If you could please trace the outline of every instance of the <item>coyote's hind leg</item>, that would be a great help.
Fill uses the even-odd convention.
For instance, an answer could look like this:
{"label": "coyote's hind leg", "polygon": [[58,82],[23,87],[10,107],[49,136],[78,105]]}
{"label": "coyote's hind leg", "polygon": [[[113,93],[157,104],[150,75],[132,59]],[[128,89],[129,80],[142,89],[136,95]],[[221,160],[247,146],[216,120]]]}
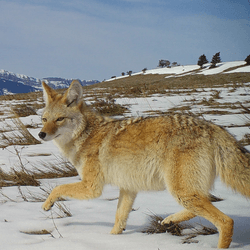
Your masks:
{"label": "coyote's hind leg", "polygon": [[232,240],[233,230],[233,225],[234,223],[232,219],[223,213],[218,209],[214,206],[212,204],[209,200],[208,198],[198,194],[192,195],[188,195],[182,196],[179,194],[178,196],[177,194],[178,200],[189,212],[190,210],[190,216],[192,212],[195,216],[200,216],[206,219],[216,226],[219,232],[219,237],[218,248],[228,248]]}
{"label": "coyote's hind leg", "polygon": [[185,209],[181,211],[171,215],[167,217],[163,220],[162,220],[161,224],[163,225],[166,224],[170,224],[171,222],[175,224],[176,223],[178,223],[189,220],[195,217],[196,217],[196,215],[188,210],[186,209]]}

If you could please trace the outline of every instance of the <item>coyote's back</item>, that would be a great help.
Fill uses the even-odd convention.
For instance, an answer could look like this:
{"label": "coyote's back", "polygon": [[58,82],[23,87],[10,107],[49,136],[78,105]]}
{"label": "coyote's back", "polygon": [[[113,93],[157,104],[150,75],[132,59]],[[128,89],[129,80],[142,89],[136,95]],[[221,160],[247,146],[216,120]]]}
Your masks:
{"label": "coyote's back", "polygon": [[80,84],[74,81],[64,95],[59,94],[43,83],[46,106],[42,118],[44,126],[39,135],[43,140],[53,140],[56,144],[75,166],[81,178],[81,182],[57,186],[51,193],[43,206],[44,210],[49,210],[55,201],[63,197],[68,197],[80,199],[90,199],[100,196],[104,185],[111,184],[120,187],[120,195],[116,214],[115,225],[110,233],[116,234],[121,233],[125,229],[128,216],[138,192],[142,190],[162,190],[167,189],[185,209],[164,219],[161,224],[177,223],[190,219],[196,216],[201,216],[207,219],[217,227],[220,233],[218,247],[223,248],[229,247],[233,232],[233,220],[213,206],[209,199],[209,192],[213,185],[215,177],[219,175],[224,183],[245,196],[250,198],[250,178],[249,153],[224,129],[211,123],[193,117],[178,114],[156,117],[116,120],[100,116],[88,108],[82,100],[82,90]]}

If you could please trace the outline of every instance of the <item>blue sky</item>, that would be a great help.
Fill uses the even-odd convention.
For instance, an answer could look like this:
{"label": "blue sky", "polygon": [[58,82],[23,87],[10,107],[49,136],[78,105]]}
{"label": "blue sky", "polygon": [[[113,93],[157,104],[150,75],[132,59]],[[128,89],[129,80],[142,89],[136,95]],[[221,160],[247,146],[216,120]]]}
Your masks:
{"label": "blue sky", "polygon": [[216,52],[220,52],[222,61],[244,60],[250,53],[250,0],[176,0],[172,1],[164,0],[70,0],[12,0],[4,1],[0,0],[0,46],[1,50],[0,63],[0,68],[16,73],[24,74],[38,78],[54,76],[58,77],[103,80],[130,70],[137,72],[145,68],[151,69],[156,67],[160,59],[166,59],[171,62],[176,61],[182,65],[196,64],[200,55],[205,54],[209,61]]}

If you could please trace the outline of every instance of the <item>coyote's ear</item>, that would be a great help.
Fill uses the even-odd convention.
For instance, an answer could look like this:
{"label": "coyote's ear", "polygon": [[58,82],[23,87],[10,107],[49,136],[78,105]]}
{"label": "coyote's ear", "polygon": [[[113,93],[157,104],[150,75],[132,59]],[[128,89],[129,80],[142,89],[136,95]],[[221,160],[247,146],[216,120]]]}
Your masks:
{"label": "coyote's ear", "polygon": [[43,94],[44,100],[47,106],[50,103],[57,94],[57,92],[51,88],[44,82],[42,82],[43,90]]}
{"label": "coyote's ear", "polygon": [[74,104],[80,103],[79,102],[82,98],[83,92],[82,87],[79,81],[75,80],[71,82],[71,84],[67,91],[66,92],[64,96],[66,98],[66,102],[68,107]]}

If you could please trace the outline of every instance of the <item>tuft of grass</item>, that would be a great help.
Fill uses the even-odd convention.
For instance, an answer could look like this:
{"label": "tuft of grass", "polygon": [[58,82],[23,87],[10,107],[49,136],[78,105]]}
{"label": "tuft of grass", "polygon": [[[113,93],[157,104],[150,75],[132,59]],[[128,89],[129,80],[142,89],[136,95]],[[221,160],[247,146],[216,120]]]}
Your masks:
{"label": "tuft of grass", "polygon": [[161,233],[165,233],[167,232],[172,234],[173,235],[179,236],[183,235],[181,233],[184,228],[184,227],[179,224],[173,224],[173,223],[161,225],[161,222],[164,218],[158,215],[154,214],[149,214],[149,218],[150,224],[141,232],[149,234]]}
{"label": "tuft of grass", "polygon": [[250,145],[250,134],[248,133],[246,134],[245,134],[241,140],[238,142],[243,146],[245,146]]}
{"label": "tuft of grass", "polygon": [[31,135],[31,134],[26,127],[22,122],[19,117],[15,112],[13,109],[12,111],[14,115],[14,118],[11,119],[14,125],[12,128],[13,131],[8,133],[2,133],[2,140],[0,144],[0,148],[5,148],[9,146],[16,145],[30,145],[41,144],[41,142]]}
{"label": "tuft of grass", "polygon": [[47,235],[47,234],[51,235],[51,231],[45,230],[47,229],[43,229],[41,230],[27,231],[19,231],[22,233],[32,235]]}
{"label": "tuft of grass", "polygon": [[19,162],[18,171],[16,168],[12,167],[10,171],[8,173],[4,171],[0,168],[0,187],[9,186],[39,186],[40,184],[41,183],[37,180],[32,172],[26,169],[22,161],[22,159],[19,151],[15,148],[16,154],[19,160]]}
{"label": "tuft of grass", "polygon": [[[141,232],[149,234],[162,233],[171,233],[172,235],[179,236],[185,236],[185,238],[181,240],[183,244],[188,243],[188,244],[193,243],[198,243],[198,241],[197,240],[193,240],[194,238],[200,235],[209,235],[219,233],[216,229],[208,227],[203,225],[197,224],[194,225],[181,223],[176,224],[172,223],[163,225],[161,225],[161,222],[164,218],[158,215],[154,214],[150,214],[149,217],[149,222],[150,220],[149,226],[148,226]],[[184,229],[190,229],[188,233],[184,233]]]}
{"label": "tuft of grass", "polygon": [[[45,188],[40,187],[40,191],[41,189],[42,193],[33,193],[28,190],[27,189],[26,193],[23,192],[20,186],[19,185],[18,190],[20,195],[24,202],[45,202],[47,198],[53,189],[53,187]],[[55,202],[54,207],[57,208],[53,210],[53,213],[56,214],[56,217],[59,218],[71,217],[72,215],[69,208],[63,203],[64,199],[61,198],[59,201]]]}
{"label": "tuft of grass", "polygon": [[20,233],[22,233],[32,235],[43,235],[48,234],[52,236],[54,239],[54,237],[51,232],[51,231],[46,230],[48,229],[43,229],[41,230],[27,231],[20,231]]}
{"label": "tuft of grass", "polygon": [[31,107],[26,104],[18,104],[20,105],[16,105],[12,107],[13,111],[15,112],[16,116],[21,117],[26,117],[31,115],[35,115],[37,114],[35,110]]}
{"label": "tuft of grass", "polygon": [[213,90],[212,95],[213,98],[216,99],[221,99],[220,93],[221,95],[221,90]]}
{"label": "tuft of grass", "polygon": [[198,241],[196,240],[192,240],[196,237],[200,235],[211,235],[216,234],[219,232],[216,229],[205,226],[198,224],[199,228],[194,227],[190,225],[191,232],[187,234],[187,236],[182,240],[182,244],[198,243]]}
{"label": "tuft of grass", "polygon": [[109,96],[105,99],[101,99],[95,98],[95,100],[93,104],[91,106],[99,113],[103,115],[109,116],[113,116],[122,115],[128,110],[127,108],[119,104],[115,103],[115,100],[110,96]]}
{"label": "tuft of grass", "polygon": [[76,170],[73,165],[62,157],[56,157],[56,160],[53,162],[40,161],[40,168],[33,166],[33,170],[28,170],[23,163],[21,155],[19,151],[15,148],[16,155],[19,161],[18,165],[16,167],[12,167],[8,173],[1,168],[0,169],[0,187],[15,186],[39,186],[40,184],[39,179],[59,178],[64,177],[68,177],[77,176],[78,174]]}
{"label": "tuft of grass", "polygon": [[34,170],[33,172],[34,176],[38,179],[50,179],[54,178],[71,177],[76,176],[78,175],[77,171],[73,165],[68,161],[65,159],[61,157],[56,157],[56,160],[53,162],[41,161],[39,162],[40,168],[33,166]]}

